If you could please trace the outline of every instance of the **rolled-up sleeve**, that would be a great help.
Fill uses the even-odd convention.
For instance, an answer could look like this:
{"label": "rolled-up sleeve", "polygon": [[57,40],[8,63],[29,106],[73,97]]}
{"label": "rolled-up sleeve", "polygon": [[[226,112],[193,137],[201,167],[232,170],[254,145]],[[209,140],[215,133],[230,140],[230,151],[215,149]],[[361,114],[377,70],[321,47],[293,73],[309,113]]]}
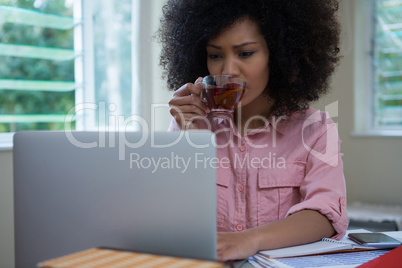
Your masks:
{"label": "rolled-up sleeve", "polygon": [[308,150],[305,173],[305,177],[300,186],[301,202],[291,207],[286,216],[305,209],[315,210],[326,216],[331,223],[336,232],[332,239],[339,239],[345,234],[349,222],[346,209],[346,191],[345,180],[343,170],[342,155],[340,152],[340,142],[336,125],[325,113],[321,113],[322,121],[318,131],[317,127],[311,129],[304,134],[317,137],[309,143],[305,142],[304,147]]}

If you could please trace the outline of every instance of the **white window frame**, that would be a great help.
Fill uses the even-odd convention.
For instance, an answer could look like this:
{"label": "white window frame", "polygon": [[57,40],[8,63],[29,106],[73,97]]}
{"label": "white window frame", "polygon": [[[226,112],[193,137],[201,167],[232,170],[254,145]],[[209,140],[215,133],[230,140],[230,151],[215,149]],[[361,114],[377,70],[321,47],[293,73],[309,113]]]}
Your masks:
{"label": "white window frame", "polygon": [[354,42],[354,60],[355,64],[354,97],[354,113],[355,117],[354,130],[351,136],[358,137],[372,136],[387,137],[402,137],[402,129],[387,129],[374,126],[374,115],[375,111],[374,102],[373,73],[372,61],[373,49],[373,41],[372,37],[374,24],[373,12],[374,4],[373,0],[354,0],[354,6],[355,13],[354,30],[355,34],[353,38]]}
{"label": "white window frame", "polygon": [[[159,93],[153,92],[155,88],[160,88],[160,82],[158,78],[161,74],[153,66],[158,63],[155,55],[159,53],[159,48],[157,44],[152,43],[150,48],[150,41],[148,36],[143,37],[141,31],[141,25],[144,25],[144,21],[141,21],[139,16],[144,10],[140,9],[147,9],[148,15],[152,14],[152,18],[148,16],[141,19],[153,24],[152,25],[154,29],[157,25],[153,25],[159,22],[159,13],[162,7],[163,0],[153,0],[150,2],[141,0],[132,0],[132,16],[133,20],[132,25],[132,72],[133,78],[131,106],[132,104],[132,114],[139,114],[151,121],[152,112],[148,104],[154,102],[154,95],[160,98]],[[92,108],[97,104],[95,100],[94,65],[93,23],[91,19],[84,18],[92,18],[93,11],[92,7],[96,2],[89,0],[74,0],[74,20],[80,23],[75,26],[74,31],[74,50],[84,52],[75,58],[75,83],[81,86],[76,88],[75,95],[76,109],[69,113],[75,112],[76,126],[76,130],[81,131],[98,130],[95,120],[98,111]],[[5,151],[12,150],[14,133],[0,133],[0,151]],[[144,52],[140,50],[142,39],[146,42],[141,47],[147,47],[145,52],[148,59],[153,55],[152,60],[145,66],[139,63],[140,54]],[[141,89],[143,83],[146,83],[148,88],[153,88],[144,93]]]}
{"label": "white window frame", "polygon": [[[84,91],[87,95],[86,98],[90,95],[83,89],[84,85],[83,83],[84,79],[83,44],[83,36],[90,36],[89,41],[85,49],[92,53],[93,49],[88,50],[88,46],[92,44],[92,39],[91,35],[83,35],[92,29],[85,29],[82,18],[88,14],[83,15],[82,10],[89,10],[83,7],[84,4],[88,5],[92,1],[80,0],[73,0],[73,15],[75,23],[74,32],[74,50],[82,53],[75,57],[74,63],[75,65],[75,84],[79,85],[75,90],[75,103],[82,103],[84,99]],[[13,146],[13,142],[14,132],[7,133],[0,133],[0,151],[7,151],[12,150]],[[82,125],[84,125],[83,121],[86,116],[82,117],[80,113],[77,113],[77,118],[76,123],[80,129]],[[84,57],[88,62],[84,63],[89,65],[90,61],[91,53],[89,53]],[[92,75],[92,80],[88,79],[90,87],[90,82],[94,80]],[[89,78],[90,78],[90,74],[86,74]],[[86,71],[91,69],[89,66]],[[92,92],[92,96],[94,95]],[[93,52],[92,55],[93,58]]]}
{"label": "white window frame", "polygon": [[82,109],[81,105],[85,103],[95,103],[94,67],[93,30],[93,20],[84,18],[92,18],[93,13],[92,6],[94,1],[80,0],[74,0],[74,18],[83,22],[82,24],[77,26],[74,30],[74,50],[83,51],[83,57],[77,57],[75,63],[75,79],[76,83],[83,85],[75,90],[75,101],[76,109],[75,113],[76,119],[76,130],[93,130],[95,125],[95,111],[90,109]]}

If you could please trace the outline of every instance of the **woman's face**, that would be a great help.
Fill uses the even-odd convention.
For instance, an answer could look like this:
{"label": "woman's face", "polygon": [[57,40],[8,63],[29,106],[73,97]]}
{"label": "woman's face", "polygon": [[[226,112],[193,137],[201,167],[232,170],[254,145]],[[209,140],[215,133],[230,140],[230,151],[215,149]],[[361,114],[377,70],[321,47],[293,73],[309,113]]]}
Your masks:
{"label": "woman's face", "polygon": [[247,82],[247,87],[241,103],[243,107],[251,103],[259,103],[263,100],[266,101],[266,98],[260,95],[266,87],[269,79],[269,70],[268,66],[269,58],[269,53],[266,42],[263,35],[259,31],[257,23],[250,19],[246,19],[237,22],[229,28],[222,31],[216,38],[209,40],[206,47],[207,53],[207,67],[211,75],[222,74],[226,74],[235,76],[241,78]]}

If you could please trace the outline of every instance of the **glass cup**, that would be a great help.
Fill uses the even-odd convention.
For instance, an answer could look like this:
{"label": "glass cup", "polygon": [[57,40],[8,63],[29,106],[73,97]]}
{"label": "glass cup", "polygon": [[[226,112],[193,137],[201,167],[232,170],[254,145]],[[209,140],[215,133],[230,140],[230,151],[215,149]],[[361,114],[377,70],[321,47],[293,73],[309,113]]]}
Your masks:
{"label": "glass cup", "polygon": [[243,97],[247,83],[243,80],[237,77],[229,75],[210,75],[205,77],[204,77],[201,83],[204,87],[201,97],[203,102],[207,104],[211,111],[214,117],[225,118],[231,118],[237,105]]}

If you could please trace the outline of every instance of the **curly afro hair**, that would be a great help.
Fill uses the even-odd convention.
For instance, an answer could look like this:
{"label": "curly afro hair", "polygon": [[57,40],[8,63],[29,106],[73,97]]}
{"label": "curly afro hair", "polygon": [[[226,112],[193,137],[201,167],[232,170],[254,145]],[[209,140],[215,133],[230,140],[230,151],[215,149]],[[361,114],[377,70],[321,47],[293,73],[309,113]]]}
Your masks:
{"label": "curly afro hair", "polygon": [[175,90],[188,82],[192,82],[200,76],[208,75],[206,47],[207,42],[238,21],[247,18],[257,21],[261,33],[265,38],[270,55],[269,62],[270,75],[268,84],[264,93],[276,103],[272,109],[274,115],[289,115],[295,112],[307,109],[310,102],[317,100],[328,91],[330,77],[336,67],[339,60],[339,43],[340,27],[336,14],[338,7],[337,0],[169,0],[163,8],[163,14],[159,31],[159,39],[162,44],[160,63],[164,70],[164,74],[170,89]]}

